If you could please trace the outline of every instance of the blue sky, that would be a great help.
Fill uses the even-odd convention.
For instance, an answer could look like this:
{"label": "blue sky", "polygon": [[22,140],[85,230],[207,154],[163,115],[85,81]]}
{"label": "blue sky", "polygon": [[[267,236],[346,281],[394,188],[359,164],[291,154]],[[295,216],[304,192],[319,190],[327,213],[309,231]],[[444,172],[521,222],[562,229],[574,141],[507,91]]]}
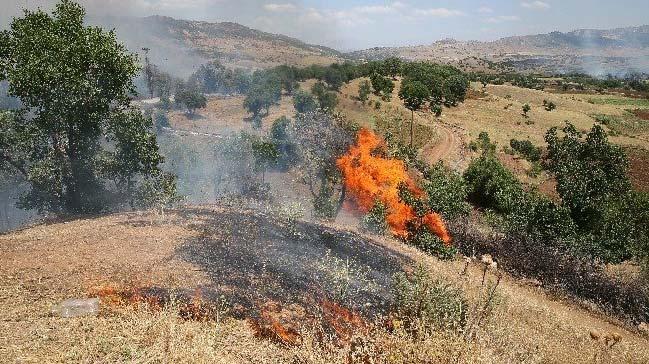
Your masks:
{"label": "blue sky", "polygon": [[[382,1],[360,0],[343,1],[305,0],[300,1],[286,0],[79,0],[93,14],[125,14],[139,16],[158,14],[191,19],[213,21],[234,21],[262,30],[290,35],[310,42],[328,45],[338,49],[345,50],[382,46],[426,44],[444,38],[453,38],[463,40],[491,40],[506,36],[544,33],[556,30],[565,31],[581,28],[607,28],[637,25],[649,23],[649,0],[592,1],[588,0],[483,0],[434,1],[414,0]],[[55,0],[0,0],[0,24],[4,24],[25,5],[51,7]]]}

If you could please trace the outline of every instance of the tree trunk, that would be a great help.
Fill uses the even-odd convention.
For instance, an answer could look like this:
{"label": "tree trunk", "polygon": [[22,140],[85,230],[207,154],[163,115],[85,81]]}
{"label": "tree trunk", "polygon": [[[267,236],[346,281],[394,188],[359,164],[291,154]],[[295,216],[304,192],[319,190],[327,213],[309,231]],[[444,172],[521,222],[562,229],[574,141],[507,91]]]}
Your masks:
{"label": "tree trunk", "polygon": [[343,180],[343,183],[341,189],[340,195],[338,203],[336,210],[336,216],[339,214],[343,206],[344,201],[346,197],[346,188]]}
{"label": "tree trunk", "polygon": [[411,117],[410,134],[410,146],[412,149],[413,145],[413,134],[414,116],[414,110],[411,110]]}
{"label": "tree trunk", "polygon": [[79,163],[78,142],[72,126],[71,124],[68,128],[68,142],[67,155],[70,166],[70,174],[67,178],[66,189],[66,203],[68,211],[75,212],[80,212],[81,208],[80,181],[81,179],[81,173]]}

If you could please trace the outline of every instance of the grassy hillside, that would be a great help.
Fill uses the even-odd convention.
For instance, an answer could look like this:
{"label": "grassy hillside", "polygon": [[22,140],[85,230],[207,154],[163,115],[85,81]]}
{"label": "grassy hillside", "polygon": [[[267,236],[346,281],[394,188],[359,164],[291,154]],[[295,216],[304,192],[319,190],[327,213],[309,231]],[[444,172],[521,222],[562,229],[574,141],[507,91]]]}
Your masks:
{"label": "grassy hillside", "polygon": [[[471,263],[463,275],[465,262],[458,260],[442,262],[392,239],[375,239],[325,226],[298,222],[292,230],[271,216],[218,208],[189,208],[170,212],[164,217],[150,213],[121,214],[38,226],[1,236],[0,275],[3,333],[0,337],[0,355],[9,362],[34,362],[143,361],[245,363],[301,361],[313,363],[346,363],[351,358],[373,358],[381,362],[406,363],[434,361],[468,363],[520,362],[541,363],[640,363],[649,361],[649,341],[643,337],[566,301],[550,297],[537,288],[506,276],[502,277],[495,311],[478,331],[476,340],[465,341],[459,335],[442,333],[415,338],[398,328],[386,329],[384,319],[363,315],[369,331],[360,330],[351,342],[320,335],[321,325],[300,328],[301,343],[296,345],[278,343],[259,335],[252,323],[270,300],[281,303],[283,320],[318,313],[299,295],[288,301],[283,293],[303,290],[301,285],[290,286],[289,276],[304,268],[299,282],[306,283],[309,276],[315,279],[305,292],[312,297],[340,290],[340,284],[352,279],[351,291],[378,297],[375,293],[389,288],[390,282],[372,287],[397,269],[411,270],[420,263],[435,278],[461,288],[471,302],[480,302],[482,269],[478,263]],[[226,302],[219,312],[228,314],[215,321],[183,319],[177,316],[178,306],[171,305],[161,310],[149,305],[112,305],[106,300],[98,317],[63,319],[50,315],[50,307],[68,297],[80,297],[119,285],[135,285],[141,288],[156,287],[158,292],[200,292],[203,301],[212,298]],[[593,339],[591,335],[621,334],[622,340],[611,348]],[[357,299],[348,301],[354,308],[366,301]],[[334,264],[339,254],[343,254],[340,266],[321,266]],[[494,282],[496,272],[488,272],[487,281]],[[364,310],[374,310],[378,306],[365,304]],[[250,284],[267,288],[250,291]],[[211,256],[226,260],[217,265]],[[326,240],[327,252],[319,242]],[[48,257],[35,261],[34,256]],[[390,264],[375,259],[391,260]]]}

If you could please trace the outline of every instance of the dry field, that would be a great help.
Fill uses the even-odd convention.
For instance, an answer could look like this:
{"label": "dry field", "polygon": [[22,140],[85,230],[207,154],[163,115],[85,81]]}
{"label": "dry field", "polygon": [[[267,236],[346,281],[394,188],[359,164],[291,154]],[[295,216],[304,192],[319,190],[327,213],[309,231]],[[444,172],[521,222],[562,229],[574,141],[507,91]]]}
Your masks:
{"label": "dry field", "polygon": [[[192,116],[183,111],[174,111],[169,113],[169,118],[171,126],[175,129],[181,131],[189,131],[197,133],[216,134],[230,134],[252,129],[252,125],[250,121],[250,116],[243,107],[244,96],[235,96],[233,97],[209,97],[207,107],[196,111],[195,115]],[[294,115],[295,111],[293,107],[292,98],[288,96],[283,96],[279,105],[271,107],[269,111],[269,115],[264,117],[263,121],[262,130],[266,131],[270,129],[273,121],[282,116],[290,116]]]}
{"label": "dry field", "polygon": [[[400,330],[387,331],[380,322],[350,341],[335,341],[323,335],[317,325],[300,328],[300,344],[286,346],[256,336],[250,318],[255,316],[254,307],[245,307],[248,303],[271,298],[288,305],[293,294],[297,303],[309,307],[296,291],[316,295],[322,291],[289,283],[309,282],[321,284],[319,289],[337,291],[340,274],[352,274],[355,283],[359,277],[371,277],[372,284],[360,285],[361,297],[378,297],[389,288],[383,279],[397,269],[396,262],[409,271],[416,264],[423,264],[435,278],[440,278],[463,289],[470,301],[477,300],[482,272],[478,264],[471,264],[467,275],[461,275],[463,261],[442,262],[389,238],[373,239],[322,225],[296,223],[298,233],[265,216],[213,207],[174,210],[163,217],[152,213],[130,213],[41,225],[0,236],[0,306],[0,357],[7,363],[84,362],[301,363],[346,363],[351,353],[364,350],[378,358],[377,362],[404,363],[454,362],[463,363],[645,363],[649,361],[649,340],[606,318],[505,276],[498,291],[499,304],[494,315],[479,330],[476,339],[468,342],[455,335],[440,333],[416,339]],[[218,321],[198,321],[179,318],[174,304],[160,311],[138,306],[102,307],[98,317],[63,319],[50,314],[51,306],[69,297],[86,297],[97,286],[125,282],[180,291],[202,290],[206,300],[217,298],[226,301]],[[591,331],[621,334],[622,341],[609,350],[591,338]],[[362,275],[349,268],[357,263],[370,268],[371,275]],[[343,254],[349,257],[339,267],[319,266],[337,261]],[[494,281],[493,273],[488,273],[488,280]],[[321,254],[331,258],[323,262]],[[336,236],[333,242],[321,243]]]}

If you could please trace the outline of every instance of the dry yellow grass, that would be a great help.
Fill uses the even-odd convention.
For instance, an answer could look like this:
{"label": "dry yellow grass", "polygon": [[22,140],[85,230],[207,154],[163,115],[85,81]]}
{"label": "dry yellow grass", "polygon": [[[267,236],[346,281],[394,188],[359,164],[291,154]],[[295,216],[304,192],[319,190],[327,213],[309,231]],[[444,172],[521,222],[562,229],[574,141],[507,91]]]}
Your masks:
{"label": "dry yellow grass", "polygon": [[[392,333],[379,329],[342,347],[318,340],[317,328],[305,330],[302,346],[290,348],[254,338],[253,332],[245,320],[226,319],[220,322],[185,321],[178,318],[173,307],[157,312],[127,308],[102,311],[99,317],[61,319],[50,315],[50,306],[65,298],[83,296],[89,286],[106,281],[116,282],[136,279],[147,284],[191,289],[205,283],[207,278],[201,268],[178,258],[174,251],[184,242],[198,234],[192,227],[200,218],[189,209],[170,213],[163,219],[152,213],[130,213],[38,226],[1,236],[0,270],[0,356],[3,362],[39,363],[44,362],[103,362],[280,363],[289,362],[312,363],[345,363],[351,351],[367,351],[376,357],[378,362],[401,363],[456,362],[463,363],[508,363],[515,362],[538,363],[649,363],[649,341],[619,325],[609,318],[585,310],[573,304],[549,296],[537,288],[524,286],[512,278],[504,277],[500,291],[503,301],[494,315],[480,331],[475,341],[467,342],[456,336],[441,333],[417,339],[398,330]],[[382,238],[377,243],[421,262],[437,277],[460,286],[472,301],[478,293],[482,271],[478,265],[471,265],[468,275],[462,276],[463,261],[442,262],[392,239]],[[619,333],[623,341],[607,351],[589,337],[592,329],[602,333]]]}
{"label": "dry yellow grass", "polygon": [[[233,97],[209,97],[206,108],[197,110],[195,115],[191,116],[183,111],[174,111],[169,113],[170,124],[174,129],[194,132],[198,133],[217,134],[225,134],[252,129],[252,124],[249,120],[250,114],[243,108],[244,96],[235,96]],[[291,97],[283,95],[279,104],[271,107],[268,115],[263,118],[262,131],[268,131],[273,121],[282,116],[292,116],[295,112]]]}

